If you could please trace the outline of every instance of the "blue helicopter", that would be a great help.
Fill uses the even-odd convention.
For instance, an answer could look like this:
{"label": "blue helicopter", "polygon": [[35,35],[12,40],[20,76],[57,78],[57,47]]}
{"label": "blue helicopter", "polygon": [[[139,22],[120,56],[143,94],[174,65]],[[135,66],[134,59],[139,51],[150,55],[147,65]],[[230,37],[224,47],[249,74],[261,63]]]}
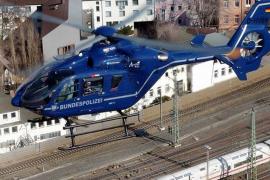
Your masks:
{"label": "blue helicopter", "polygon": [[93,31],[96,36],[104,38],[96,42],[89,48],[83,50],[78,54],[62,60],[57,60],[44,66],[30,77],[17,90],[15,95],[11,101],[14,106],[26,108],[45,117],[60,118],[105,112],[112,111],[121,111],[130,107],[143,97],[146,93],[169,68],[179,65],[209,61],[215,59],[232,67],[232,68],[240,80],[247,80],[247,73],[259,69],[262,57],[270,51],[270,45],[266,42],[270,42],[269,28],[270,12],[270,4],[269,0],[257,0],[231,39],[226,45],[214,47],[207,46],[204,42],[205,36],[200,35],[195,37],[192,41],[189,47],[173,44],[160,43],[154,41],[124,36],[116,33],[118,32],[112,27],[100,27]]}

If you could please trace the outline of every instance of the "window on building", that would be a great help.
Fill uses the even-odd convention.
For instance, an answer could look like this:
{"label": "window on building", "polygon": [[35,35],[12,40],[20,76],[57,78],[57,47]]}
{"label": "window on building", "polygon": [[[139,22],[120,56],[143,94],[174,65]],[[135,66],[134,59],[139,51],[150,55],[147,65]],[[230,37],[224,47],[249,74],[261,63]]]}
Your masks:
{"label": "window on building", "polygon": [[184,67],[181,67],[181,72],[184,72],[185,68],[184,70]]}
{"label": "window on building", "polygon": [[53,125],[52,124],[52,120],[48,120],[47,122],[47,126]]}
{"label": "window on building", "polygon": [[3,119],[7,119],[8,118],[8,114],[3,114]]}
{"label": "window on building", "polygon": [[205,168],[204,167],[199,170],[201,171],[205,171]]}
{"label": "window on building", "polygon": [[12,114],[11,112],[11,117],[14,118],[16,117],[16,113],[14,111]]}
{"label": "window on building", "polygon": [[239,24],[240,22],[240,16],[239,15],[235,15],[235,23]]}
{"label": "window on building", "polygon": [[121,1],[116,1],[116,6],[122,6],[120,7],[127,6],[128,6],[128,1],[127,0],[123,0]]}
{"label": "window on building", "polygon": [[59,124],[60,122],[60,120],[59,119],[55,119],[55,124]]}
{"label": "window on building", "polygon": [[44,127],[44,122],[38,122],[39,126],[40,127]]}
{"label": "window on building", "polygon": [[152,97],[153,97],[154,93],[152,88],[149,92],[149,96]]}
{"label": "window on building", "polygon": [[227,8],[229,7],[229,0],[224,0],[224,7]]}
{"label": "window on building", "polygon": [[77,80],[71,80],[64,85],[59,94],[56,100],[56,102],[61,102],[65,101],[70,100],[78,96],[79,90],[79,80],[75,79]]}
{"label": "window on building", "polygon": [[106,26],[112,26],[112,22],[108,21],[110,22],[106,22]]}
{"label": "window on building", "polygon": [[226,73],[225,68],[222,68],[221,73],[222,76],[226,75]]}
{"label": "window on building", "polygon": [[162,91],[161,87],[158,87],[157,90],[157,94],[160,95],[161,95]]}
{"label": "window on building", "polygon": [[60,131],[56,131],[54,132],[43,134],[40,135],[40,139],[42,140],[51,138],[59,136],[61,136],[61,132]]}
{"label": "window on building", "polygon": [[152,9],[148,9],[147,11],[147,15],[153,15],[153,13]]}
{"label": "window on building", "polygon": [[19,127],[15,126],[13,127],[12,128],[12,133],[14,133],[18,132],[18,128]]}
{"label": "window on building", "polygon": [[35,122],[31,122],[31,126],[30,124],[31,128],[31,129],[36,128],[36,123]]}
{"label": "window on building", "polygon": [[121,75],[113,75],[112,80],[111,89],[116,89],[119,85],[121,81],[123,76]]}
{"label": "window on building", "polygon": [[246,0],[246,1],[245,5],[246,3],[246,7],[250,7],[251,5],[251,0]]}
{"label": "window on building", "polygon": [[62,55],[69,54],[72,52],[74,52],[75,48],[75,44],[72,44],[70,45],[58,48],[57,51],[58,51],[58,55]]}
{"label": "window on building", "polygon": [[179,72],[179,70],[178,69],[174,69],[172,72],[173,77],[174,76],[178,74]]}
{"label": "window on building", "polygon": [[111,7],[111,1],[105,1],[105,7]]}
{"label": "window on building", "polygon": [[133,0],[133,5],[139,5],[138,0]]}
{"label": "window on building", "polygon": [[224,15],[224,22],[225,24],[229,23],[229,16],[228,15]]}
{"label": "window on building", "polygon": [[179,7],[178,5],[178,10],[182,10],[182,5],[180,5]]}
{"label": "window on building", "polygon": [[165,9],[161,9],[161,20],[164,21],[165,21],[165,17],[166,15],[165,14],[166,10]]}
{"label": "window on building", "polygon": [[111,11],[106,11],[105,13],[106,17],[111,17],[112,15]]}
{"label": "window on building", "polygon": [[9,134],[10,130],[9,132],[9,128],[4,128],[4,134]]}
{"label": "window on building", "polygon": [[235,6],[238,7],[240,6],[240,0],[235,0]]}
{"label": "window on building", "polygon": [[96,11],[99,12],[100,11],[100,7],[98,6],[96,6]]}
{"label": "window on building", "polygon": [[168,72],[166,72],[165,75],[167,78],[169,76]]}
{"label": "window on building", "polygon": [[174,12],[174,6],[171,6],[171,11]]}
{"label": "window on building", "polygon": [[229,67],[228,72],[229,74],[232,73],[232,69],[233,68]]}
{"label": "window on building", "polygon": [[119,15],[120,17],[124,17],[125,15],[125,11],[119,11]]}
{"label": "window on building", "polygon": [[99,5],[99,1],[96,1],[96,5]]}
{"label": "window on building", "polygon": [[103,77],[101,76],[97,76],[99,77],[95,77],[85,78],[83,80],[83,94],[84,96],[97,93],[101,93],[103,90]]}
{"label": "window on building", "polygon": [[0,135],[2,135],[2,130],[0,128]]}
{"label": "window on building", "polygon": [[146,4],[148,5],[152,5],[152,0],[146,0]]}
{"label": "window on building", "polygon": [[214,77],[217,78],[218,78],[218,70],[215,70],[214,73]]}
{"label": "window on building", "polygon": [[100,16],[97,16],[97,22],[100,22]]}

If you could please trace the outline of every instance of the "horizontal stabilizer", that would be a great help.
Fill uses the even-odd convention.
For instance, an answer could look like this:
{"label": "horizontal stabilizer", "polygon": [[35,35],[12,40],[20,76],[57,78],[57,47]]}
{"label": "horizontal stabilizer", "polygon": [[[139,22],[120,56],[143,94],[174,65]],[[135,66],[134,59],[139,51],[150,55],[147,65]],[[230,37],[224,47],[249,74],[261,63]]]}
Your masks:
{"label": "horizontal stabilizer", "polygon": [[191,45],[196,46],[202,46],[204,42],[205,36],[205,35],[200,34],[196,36],[192,39],[191,44]]}

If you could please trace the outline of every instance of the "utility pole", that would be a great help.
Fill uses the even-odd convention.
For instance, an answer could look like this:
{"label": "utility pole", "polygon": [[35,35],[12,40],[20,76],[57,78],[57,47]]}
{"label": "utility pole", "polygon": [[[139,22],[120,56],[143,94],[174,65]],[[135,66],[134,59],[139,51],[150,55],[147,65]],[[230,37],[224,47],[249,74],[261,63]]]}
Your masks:
{"label": "utility pole", "polygon": [[176,78],[177,74],[176,70],[173,71],[174,76],[174,80],[173,78],[174,84],[174,96],[173,101],[174,113],[174,117],[172,119],[172,124],[173,142],[174,146],[178,146],[179,145],[180,135],[179,117],[179,95],[180,91],[179,90],[179,86]]}
{"label": "utility pole", "polygon": [[158,90],[158,92],[160,96],[160,128],[159,126],[160,130],[161,131],[165,130],[165,128],[163,124],[163,108],[162,104],[163,104],[162,100],[162,96],[161,87],[159,87]]}
{"label": "utility pole", "polygon": [[254,108],[252,108],[251,113],[251,135],[250,140],[249,155],[248,160],[249,160],[247,172],[247,179],[250,180],[257,180],[257,175],[256,158],[256,115]]}

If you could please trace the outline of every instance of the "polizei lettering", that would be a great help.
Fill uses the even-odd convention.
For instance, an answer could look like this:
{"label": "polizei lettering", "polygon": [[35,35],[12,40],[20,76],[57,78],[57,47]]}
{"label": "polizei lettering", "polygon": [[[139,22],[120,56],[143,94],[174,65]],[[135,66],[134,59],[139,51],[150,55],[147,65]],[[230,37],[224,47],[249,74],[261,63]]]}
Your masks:
{"label": "polizei lettering", "polygon": [[103,102],[103,99],[101,98],[97,98],[99,99],[94,99],[82,101],[80,101],[72,103],[60,105],[60,110],[69,109],[79,107],[90,105],[97,104],[99,104]]}

